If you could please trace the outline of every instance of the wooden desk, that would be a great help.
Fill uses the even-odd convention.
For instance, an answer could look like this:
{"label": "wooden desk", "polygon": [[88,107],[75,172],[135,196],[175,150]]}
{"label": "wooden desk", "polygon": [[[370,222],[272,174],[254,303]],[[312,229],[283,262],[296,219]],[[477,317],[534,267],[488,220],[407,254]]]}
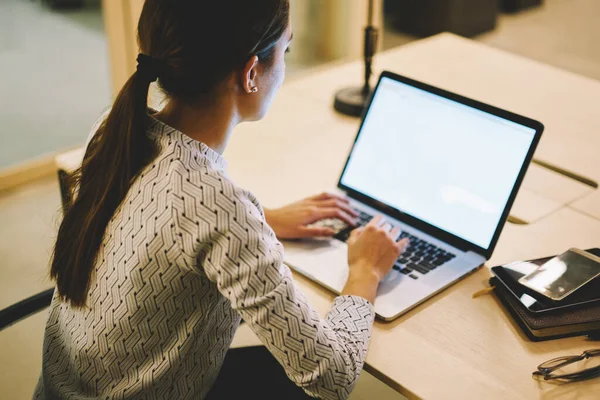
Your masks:
{"label": "wooden desk", "polygon": [[[535,343],[530,341],[522,334],[498,301],[491,295],[473,299],[470,295],[486,285],[490,275],[487,269],[483,269],[391,323],[376,322],[366,366],[367,370],[409,398],[436,399],[544,399],[597,399],[600,388],[599,380],[561,386],[533,381],[531,373],[539,363],[551,358],[569,354],[579,354],[585,350],[600,347],[598,343],[588,342],[583,338],[574,338]],[[574,245],[584,247],[597,245],[600,226],[596,221],[565,208],[533,226],[508,225],[491,265],[524,257],[536,257]],[[296,279],[312,304],[322,312],[326,312],[332,300],[332,294],[296,274]],[[562,228],[565,234],[555,235],[556,226]]]}
{"label": "wooden desk", "polygon": [[590,194],[584,196],[578,200],[571,203],[570,207],[597,219],[600,220],[600,191],[597,190]]}
{"label": "wooden desk", "polygon": [[[472,300],[471,294],[484,287],[489,277],[488,269],[483,269],[391,323],[376,322],[366,365],[366,369],[409,398],[438,399],[596,399],[600,390],[600,380],[561,386],[533,381],[531,374],[538,364],[553,357],[580,353],[584,350],[600,346],[578,337],[534,344],[524,337],[492,295]],[[600,85],[596,82],[449,35],[442,35],[378,55],[377,65],[539,119],[546,124],[547,130],[537,156],[595,179],[600,179],[600,170],[592,144],[600,140],[589,136],[599,128],[591,102],[600,100]],[[258,123],[238,126],[225,154],[229,164],[229,173],[238,184],[253,191],[266,206],[274,207],[334,187],[358,127],[358,120],[335,114],[332,109],[332,96],[336,89],[360,82],[361,64],[330,66],[284,85],[266,119]],[[600,236],[600,221],[564,206],[578,196],[587,195],[589,190],[537,170],[527,187],[552,204],[549,215],[538,216],[531,225],[507,224],[490,265],[559,252],[570,247],[596,247]],[[313,305],[324,314],[329,308],[334,297],[331,293],[296,274],[297,282]]]}
{"label": "wooden desk", "polygon": [[[524,337],[492,295],[472,300],[471,294],[484,287],[490,275],[486,268],[391,323],[376,322],[366,367],[372,373],[408,397],[431,399],[593,399],[600,393],[600,381],[562,386],[538,383],[531,378],[531,373],[539,363],[557,356],[580,353],[584,350],[600,346],[580,338],[534,343]],[[449,35],[443,35],[378,55],[377,67],[388,69],[542,120],[547,126],[537,157],[596,179],[600,177],[600,165],[581,139],[585,133],[590,141],[598,140],[591,135],[599,126],[588,100],[600,94],[600,85],[596,82]],[[337,88],[358,83],[361,69],[360,62],[326,68],[284,85],[267,118],[260,123],[240,125],[234,135],[225,154],[229,162],[229,172],[237,183],[253,191],[266,206],[277,206],[313,193],[334,187],[357,130],[358,121],[334,113],[331,107],[333,93]],[[532,167],[527,188],[552,204],[549,215],[540,215],[532,225],[507,225],[490,265],[560,252],[572,246],[585,248],[599,246],[600,222],[564,206],[579,197],[588,195],[592,189]],[[313,305],[323,313],[327,311],[333,298],[332,294],[296,274],[298,283]],[[579,129],[588,121],[589,127]]]}

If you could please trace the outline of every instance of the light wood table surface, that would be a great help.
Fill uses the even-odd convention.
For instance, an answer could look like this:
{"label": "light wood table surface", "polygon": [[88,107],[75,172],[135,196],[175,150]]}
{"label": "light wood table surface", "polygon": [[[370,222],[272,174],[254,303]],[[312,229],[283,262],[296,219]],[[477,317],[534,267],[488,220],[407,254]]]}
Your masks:
{"label": "light wood table surface", "polygon": [[[553,357],[578,353],[600,345],[578,337],[534,344],[524,337],[492,295],[472,299],[471,294],[485,287],[491,273],[483,269],[391,323],[376,322],[366,367],[372,373],[409,398],[436,399],[595,399],[600,397],[600,380],[560,386],[534,381],[530,373],[542,362]],[[449,35],[442,35],[378,55],[376,66],[380,69],[388,69],[540,120],[547,126],[536,157],[594,179],[600,178],[600,164],[589,144],[599,142],[600,123],[591,105],[594,99],[600,106],[600,83]],[[358,120],[336,114],[332,109],[332,96],[336,89],[360,82],[360,62],[328,67],[285,84],[265,121],[238,126],[225,154],[231,175],[237,183],[253,191],[266,206],[277,206],[317,192],[334,188],[358,126]],[[552,203],[547,212],[534,216],[530,225],[507,224],[490,265],[561,252],[572,246],[584,248],[600,246],[600,222],[565,205],[594,193],[594,189],[534,165],[523,188],[539,198],[522,205],[526,215],[535,214],[539,205]],[[313,305],[325,314],[335,296],[296,273],[298,283]]]}
{"label": "light wood table surface", "polygon": [[[376,322],[365,368],[408,398],[437,399],[600,399],[600,380],[560,386],[534,381],[530,374],[541,362],[554,357],[580,353],[586,349],[600,347],[600,343],[589,342],[581,337],[534,343],[524,337],[496,299],[490,295],[472,299],[470,295],[486,286],[491,273],[484,268],[391,323]],[[600,83],[448,34],[444,34],[377,55],[376,67],[393,71],[542,121],[547,128],[535,157],[596,181],[600,180],[600,161],[595,157],[600,144],[600,121],[595,110],[600,104]],[[225,153],[231,177],[240,185],[254,192],[266,207],[275,207],[318,192],[334,188],[358,127],[358,120],[334,113],[331,106],[335,89],[360,83],[362,64],[356,62],[328,66],[284,84],[267,118],[259,123],[239,125]],[[528,174],[515,210],[528,225],[507,224],[489,266],[521,259],[538,257],[561,252],[572,246],[584,248],[600,246],[600,221],[591,216],[598,208],[588,197],[598,195],[592,188],[534,165]],[[334,295],[296,273],[297,282],[315,308],[324,314],[331,305]],[[81,152],[73,152],[57,161],[69,169],[78,162]]]}

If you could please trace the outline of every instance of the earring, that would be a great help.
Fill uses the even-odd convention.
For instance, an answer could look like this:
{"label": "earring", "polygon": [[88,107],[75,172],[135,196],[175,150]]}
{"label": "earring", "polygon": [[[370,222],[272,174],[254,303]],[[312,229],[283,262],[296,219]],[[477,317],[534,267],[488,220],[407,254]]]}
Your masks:
{"label": "earring", "polygon": [[249,93],[254,93],[258,92],[258,88],[255,86],[254,86],[250,89]]}

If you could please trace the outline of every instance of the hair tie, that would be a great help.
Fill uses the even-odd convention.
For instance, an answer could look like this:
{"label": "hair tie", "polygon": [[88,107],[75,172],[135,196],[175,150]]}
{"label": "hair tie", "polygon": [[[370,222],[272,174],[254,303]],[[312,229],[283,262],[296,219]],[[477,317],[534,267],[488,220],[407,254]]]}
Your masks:
{"label": "hair tie", "polygon": [[161,61],[154,58],[150,56],[140,53],[137,58],[137,72],[149,82],[153,82],[157,80],[162,69],[162,65]]}

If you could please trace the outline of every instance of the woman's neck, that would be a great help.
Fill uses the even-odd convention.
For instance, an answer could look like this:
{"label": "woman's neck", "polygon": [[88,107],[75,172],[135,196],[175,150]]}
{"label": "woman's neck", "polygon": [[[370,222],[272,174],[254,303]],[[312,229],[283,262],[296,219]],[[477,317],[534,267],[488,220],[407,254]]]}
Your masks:
{"label": "woman's neck", "polygon": [[172,98],[164,108],[153,116],[160,121],[178,130],[193,139],[202,142],[220,154],[223,154],[233,129],[240,121],[240,119],[236,108],[232,102],[225,99],[218,100],[209,105],[205,105],[191,106]]}

